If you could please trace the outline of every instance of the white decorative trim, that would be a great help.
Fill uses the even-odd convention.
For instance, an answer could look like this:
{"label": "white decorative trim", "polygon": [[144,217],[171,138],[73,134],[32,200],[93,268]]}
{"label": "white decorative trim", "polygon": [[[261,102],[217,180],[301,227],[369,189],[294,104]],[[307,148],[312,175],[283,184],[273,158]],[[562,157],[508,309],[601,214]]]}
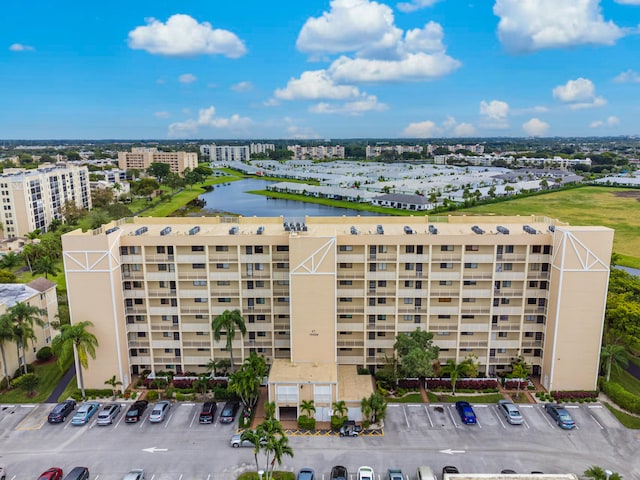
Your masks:
{"label": "white decorative trim", "polygon": [[562,267],[556,266],[555,261],[561,249],[563,253],[563,265],[567,254],[566,249],[567,247],[572,250],[580,264],[580,268],[566,269],[563,268],[563,271],[570,272],[583,272],[590,271],[609,272],[610,268],[605,261],[601,259],[595,254],[571,232],[560,230],[561,236],[560,241],[554,251],[552,257],[552,266],[557,269]]}
{"label": "white decorative trim", "polygon": [[332,237],[324,244],[316,250],[308,257],[291,270],[291,274],[326,274],[335,275],[335,272],[318,272],[318,269],[335,246],[336,242],[336,238]]}

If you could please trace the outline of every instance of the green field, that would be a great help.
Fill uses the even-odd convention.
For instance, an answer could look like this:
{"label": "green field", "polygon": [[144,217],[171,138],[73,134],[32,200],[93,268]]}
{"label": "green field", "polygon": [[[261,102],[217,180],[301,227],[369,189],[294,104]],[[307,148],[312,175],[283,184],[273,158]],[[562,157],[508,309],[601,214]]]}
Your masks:
{"label": "green field", "polygon": [[542,215],[575,225],[602,225],[615,229],[614,251],[621,255],[619,264],[635,267],[640,267],[640,201],[640,191],[628,189],[601,187],[584,187],[512,200],[458,211],[454,214],[534,215]]}

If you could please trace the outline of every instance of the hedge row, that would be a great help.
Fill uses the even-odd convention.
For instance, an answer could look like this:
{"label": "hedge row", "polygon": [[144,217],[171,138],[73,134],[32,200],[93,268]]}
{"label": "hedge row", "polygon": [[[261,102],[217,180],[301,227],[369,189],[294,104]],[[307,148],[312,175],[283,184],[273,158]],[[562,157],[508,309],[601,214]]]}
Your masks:
{"label": "hedge row", "polygon": [[637,396],[629,392],[620,385],[616,383],[603,380],[601,382],[601,389],[612,401],[625,410],[632,413],[640,414],[640,397]]}
{"label": "hedge row", "polygon": [[517,390],[518,388],[518,383],[521,390],[528,388],[528,381],[524,380],[507,380],[504,384],[504,388],[508,390]]}
{"label": "hedge row", "polygon": [[[494,379],[483,379],[481,380],[458,380],[456,383],[456,389],[462,389],[475,390],[473,391],[496,389],[498,388],[498,382]],[[427,379],[427,388],[431,390],[440,389],[452,389],[451,380],[449,379]]]}
{"label": "hedge row", "polygon": [[598,397],[598,391],[552,391],[551,396],[557,400],[564,400],[569,399],[573,400],[586,399],[593,399]]}

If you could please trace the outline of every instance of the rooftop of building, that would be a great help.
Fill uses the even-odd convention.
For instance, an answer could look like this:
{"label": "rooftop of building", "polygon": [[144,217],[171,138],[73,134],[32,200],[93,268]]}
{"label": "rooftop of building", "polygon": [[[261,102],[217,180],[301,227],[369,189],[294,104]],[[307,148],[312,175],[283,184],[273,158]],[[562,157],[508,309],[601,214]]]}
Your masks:
{"label": "rooftop of building", "polygon": [[294,363],[287,359],[279,359],[277,358],[273,360],[269,375],[269,383],[322,383],[337,383],[338,379],[338,372],[336,363],[302,363],[304,362]]}
{"label": "rooftop of building", "polygon": [[282,217],[170,217],[166,218],[136,217],[118,220],[92,231],[83,232],[79,229],[65,235],[93,235],[112,234],[136,236],[237,236],[250,235],[279,236],[308,236],[379,235],[405,237],[409,234],[451,236],[476,234],[478,238],[491,235],[530,236],[534,234],[550,234],[555,227],[569,226],[567,223],[541,216],[476,216],[451,215],[447,216],[417,216],[395,217],[354,216],[332,217],[306,217],[303,222],[285,222]]}
{"label": "rooftop of building", "polygon": [[4,305],[8,308],[13,306],[19,302],[23,302],[41,292],[25,284],[0,284],[0,305]]}

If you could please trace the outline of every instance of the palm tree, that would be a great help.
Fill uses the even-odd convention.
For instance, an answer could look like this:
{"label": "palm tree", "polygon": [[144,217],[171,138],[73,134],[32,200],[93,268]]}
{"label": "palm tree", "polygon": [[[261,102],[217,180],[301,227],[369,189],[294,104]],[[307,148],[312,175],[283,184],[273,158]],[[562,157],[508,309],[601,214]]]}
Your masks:
{"label": "palm tree", "polygon": [[44,309],[21,302],[18,302],[8,309],[6,313],[10,318],[15,327],[14,330],[15,336],[14,338],[18,345],[18,349],[22,348],[22,361],[25,375],[27,373],[26,348],[28,339],[35,340],[35,334],[33,329],[34,323],[42,327],[45,324],[41,317],[47,313]]}
{"label": "palm tree", "polygon": [[294,457],[293,450],[288,443],[288,438],[285,436],[281,436],[275,438],[272,442],[268,442],[266,448],[273,454],[273,458],[268,467],[266,480],[272,479],[274,469],[276,463],[281,466],[284,455],[286,455],[290,457]]}
{"label": "palm tree", "polygon": [[114,400],[117,394],[117,386],[123,385],[122,384],[122,382],[116,379],[116,375],[113,375],[113,376],[104,382],[106,386],[107,385],[111,386],[113,391],[113,398]]}
{"label": "palm tree", "polygon": [[58,272],[54,260],[48,256],[44,256],[33,261],[33,273],[42,274],[44,275],[47,280],[49,275],[55,276]]}
{"label": "palm tree", "polygon": [[20,263],[20,259],[19,255],[14,252],[10,252],[4,255],[0,261],[0,267],[6,269],[12,269]]}
{"label": "palm tree", "polygon": [[595,480],[622,480],[622,477],[619,473],[606,471],[602,467],[596,466],[591,466],[586,470],[584,471],[583,475],[588,478]]}
{"label": "palm tree", "polygon": [[457,363],[454,359],[450,359],[441,369],[441,373],[447,374],[451,377],[452,391],[453,395],[455,395],[455,388],[457,380],[459,377],[467,375],[469,371],[469,361],[464,361]]}
{"label": "palm tree", "polygon": [[222,332],[226,332],[226,349],[229,351],[231,372],[235,371],[234,367],[232,343],[235,336],[236,326],[240,331],[243,337],[246,333],[246,326],[240,311],[237,309],[232,311],[226,310],[221,314],[214,318],[211,325],[214,334],[214,338],[216,342],[220,341]]}
{"label": "palm tree", "polygon": [[260,453],[262,446],[262,438],[256,430],[248,429],[243,431],[241,435],[241,441],[249,441],[253,446],[253,450],[256,467],[256,471],[260,471],[258,459],[258,454]]}
{"label": "palm tree", "polygon": [[306,413],[308,417],[310,417],[316,412],[316,408],[314,404],[314,400],[303,400],[300,405],[300,410],[303,414]]}
{"label": "palm tree", "polygon": [[345,401],[343,400],[338,400],[340,401],[333,402],[332,407],[333,411],[333,415],[337,417],[345,417],[348,413],[348,408]]}
{"label": "palm tree", "polygon": [[[4,314],[5,315],[0,316],[0,352],[2,359],[4,378],[3,376],[5,382],[8,388],[10,377],[7,369],[7,365],[4,347],[4,342],[10,342],[15,341],[15,335],[13,327],[12,319],[8,315]],[[2,385],[0,382],[0,386]]]}
{"label": "palm tree", "polygon": [[89,321],[83,321],[76,324],[70,325],[62,325],[60,329],[61,333],[52,340],[52,349],[58,358],[57,363],[61,369],[65,367],[73,355],[81,391],[83,399],[85,397],[85,393],[81,367],[88,368],[88,356],[94,359],[96,358],[96,348],[99,344],[97,338],[86,329],[94,324]]}
{"label": "palm tree", "polygon": [[615,344],[609,344],[602,347],[600,356],[601,366],[606,370],[606,381],[609,381],[612,368],[616,371],[620,371],[622,367],[626,367],[629,362],[629,352],[624,346]]}

